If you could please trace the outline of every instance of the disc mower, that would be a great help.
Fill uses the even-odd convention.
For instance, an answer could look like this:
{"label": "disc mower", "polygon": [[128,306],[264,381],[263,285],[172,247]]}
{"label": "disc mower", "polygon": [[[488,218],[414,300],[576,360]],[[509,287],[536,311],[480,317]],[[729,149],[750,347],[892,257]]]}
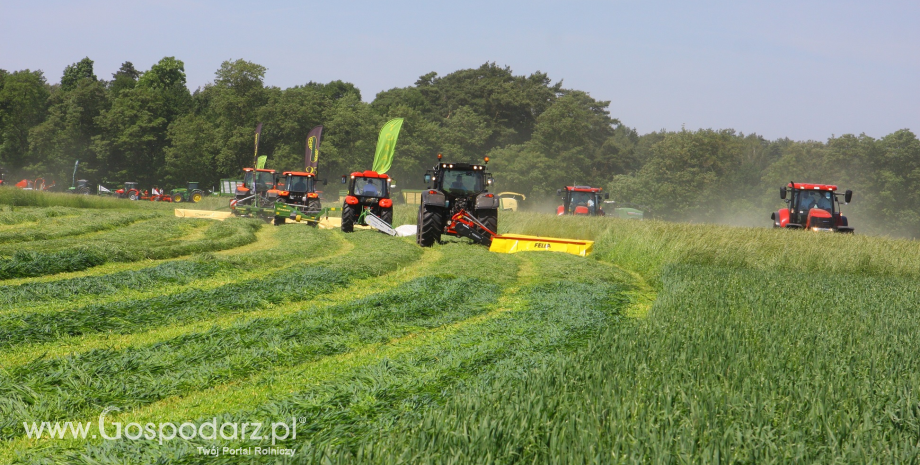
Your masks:
{"label": "disc mower", "polygon": [[[393,213],[393,202],[390,196],[390,177],[386,174],[381,174],[371,170],[360,172],[354,172],[347,176],[342,176],[342,183],[348,185],[348,192],[343,202],[341,230],[347,233],[353,232],[355,224],[362,225],[371,225],[386,232],[392,231]],[[382,230],[380,220],[385,226]]]}
{"label": "disc mower", "polygon": [[842,194],[837,192],[837,186],[833,185],[790,182],[787,186],[780,188],[780,198],[786,202],[788,208],[783,208],[771,214],[775,228],[806,229],[814,231],[821,231],[847,233],[854,233],[854,228],[849,226],[847,217],[842,215],[840,207],[840,196],[847,205],[852,199],[852,190],[847,190]]}

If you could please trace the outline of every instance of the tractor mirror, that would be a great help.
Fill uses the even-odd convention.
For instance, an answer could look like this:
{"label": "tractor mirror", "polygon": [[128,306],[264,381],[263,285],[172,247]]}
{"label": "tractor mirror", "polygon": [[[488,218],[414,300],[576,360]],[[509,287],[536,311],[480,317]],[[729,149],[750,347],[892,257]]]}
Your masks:
{"label": "tractor mirror", "polygon": [[605,200],[610,198],[610,197],[609,193],[605,193],[604,196],[604,198]]}
{"label": "tractor mirror", "polygon": [[782,199],[786,199],[786,194],[787,192],[785,187],[781,188],[780,189],[780,198]]}
{"label": "tractor mirror", "polygon": [[346,175],[342,175],[341,178],[341,184],[346,184],[347,180],[347,179]]}
{"label": "tractor mirror", "polygon": [[844,197],[845,203],[849,203],[852,199],[852,194],[853,194],[852,190],[847,190],[845,191],[845,195]]}
{"label": "tractor mirror", "polygon": [[490,176],[487,180],[487,184],[490,186],[494,184],[494,179],[491,177]]}
{"label": "tractor mirror", "polygon": [[327,179],[323,179],[322,181],[323,185],[328,185],[328,177]]}
{"label": "tractor mirror", "polygon": [[561,195],[562,193],[562,189],[557,189],[557,195]]}
{"label": "tractor mirror", "polygon": [[424,179],[424,181],[426,184],[431,182],[431,175],[429,174],[425,174]]}

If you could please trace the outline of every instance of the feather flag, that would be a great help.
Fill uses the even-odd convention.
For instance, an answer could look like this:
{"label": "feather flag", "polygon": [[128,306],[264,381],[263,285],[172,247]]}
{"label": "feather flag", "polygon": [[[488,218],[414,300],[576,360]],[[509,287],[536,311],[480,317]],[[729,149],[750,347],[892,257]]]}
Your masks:
{"label": "feather flag", "polygon": [[319,151],[323,126],[320,125],[315,127],[308,133],[306,141],[305,162],[305,172],[317,174]]}
{"label": "feather flag", "polygon": [[404,120],[403,118],[398,118],[388,121],[383,127],[379,135],[372,170],[378,173],[383,174],[387,172],[391,167],[394,156],[398,135]]}

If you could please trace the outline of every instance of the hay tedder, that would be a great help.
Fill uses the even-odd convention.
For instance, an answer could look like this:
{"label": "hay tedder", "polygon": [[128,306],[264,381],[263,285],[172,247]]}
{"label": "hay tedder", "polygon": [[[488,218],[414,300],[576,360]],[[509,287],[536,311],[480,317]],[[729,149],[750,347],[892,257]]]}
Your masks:
{"label": "hay tedder", "polygon": [[355,224],[362,225],[369,225],[390,235],[396,234],[392,227],[393,217],[393,202],[390,196],[390,177],[386,174],[381,174],[371,170],[360,172],[354,172],[347,176],[342,176],[342,183],[346,183],[348,187],[348,192],[343,202],[341,230],[347,233],[353,232]]}
{"label": "hay tedder", "polygon": [[802,183],[791,182],[786,186],[780,188],[780,196],[787,204],[787,208],[783,208],[770,215],[775,228],[806,229],[817,231],[822,231],[846,233],[854,233],[854,228],[849,226],[847,217],[842,215],[840,208],[840,197],[844,197],[844,204],[848,204],[852,199],[852,190],[847,190],[842,194],[837,192],[837,186],[833,185]]}
{"label": "hay tedder", "polygon": [[[418,216],[416,239],[419,246],[428,247],[440,241],[442,235],[470,238],[475,243],[488,246],[490,251],[505,253],[513,253],[521,251],[554,251],[586,256],[592,251],[594,241],[565,239],[511,234],[497,235],[499,198],[487,190],[494,182],[485,165],[441,162],[442,156],[438,154],[438,164],[425,175],[425,182],[430,184],[428,189],[423,191]],[[483,160],[488,163],[489,157]]]}

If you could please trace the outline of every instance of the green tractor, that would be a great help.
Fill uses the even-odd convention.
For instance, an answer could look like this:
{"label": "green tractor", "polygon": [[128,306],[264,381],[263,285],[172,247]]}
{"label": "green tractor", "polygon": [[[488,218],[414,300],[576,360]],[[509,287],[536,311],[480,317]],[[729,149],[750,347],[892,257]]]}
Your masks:
{"label": "green tractor", "polygon": [[177,203],[188,202],[196,203],[200,202],[205,195],[205,192],[199,188],[199,182],[188,182],[187,188],[183,188],[173,189],[171,192],[172,201]]}

